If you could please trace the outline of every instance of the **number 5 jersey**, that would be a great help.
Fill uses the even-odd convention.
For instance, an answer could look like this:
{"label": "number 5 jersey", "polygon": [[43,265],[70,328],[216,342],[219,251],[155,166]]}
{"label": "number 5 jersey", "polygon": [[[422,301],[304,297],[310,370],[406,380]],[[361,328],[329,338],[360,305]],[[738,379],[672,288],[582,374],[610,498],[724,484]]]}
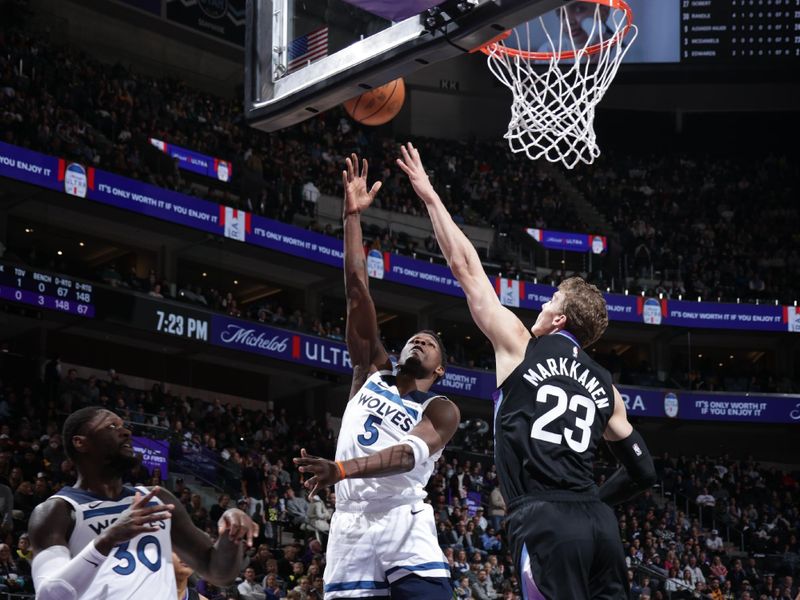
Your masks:
{"label": "number 5 jersey", "polygon": [[[387,370],[373,373],[348,403],[343,417],[336,450],[336,460],[341,461],[370,455],[396,444],[416,427],[430,402],[441,395],[428,392],[414,391],[404,396],[399,394],[394,373]],[[379,478],[346,479],[336,484],[336,507],[341,510],[356,511],[362,510],[379,511],[423,500],[427,494],[424,489],[432,473],[436,461],[441,454],[440,450],[408,472]]]}

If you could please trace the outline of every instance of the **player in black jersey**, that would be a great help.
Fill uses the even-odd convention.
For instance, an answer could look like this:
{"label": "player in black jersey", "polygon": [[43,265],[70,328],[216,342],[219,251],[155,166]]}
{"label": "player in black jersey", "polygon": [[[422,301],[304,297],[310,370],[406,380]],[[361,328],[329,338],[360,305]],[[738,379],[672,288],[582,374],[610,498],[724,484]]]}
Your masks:
{"label": "player in black jersey", "polygon": [[[439,246],[465,293],[473,319],[495,347],[497,387],[494,398],[495,457],[499,483],[509,511],[507,525],[525,600],[620,600],[628,598],[626,568],[615,515],[609,504],[623,502],[655,483],[654,463],[641,437],[628,422],[624,404],[608,373],[582,350],[600,338],[608,323],[605,301],[597,288],[576,277],[562,282],[550,301],[546,302],[530,332],[515,314],[502,305],[481,264],[477,252],[452,218],[431,185],[416,148],[409,144],[401,148],[402,158],[397,161],[428,210]],[[591,470],[601,439],[605,439],[623,466],[598,489]]]}

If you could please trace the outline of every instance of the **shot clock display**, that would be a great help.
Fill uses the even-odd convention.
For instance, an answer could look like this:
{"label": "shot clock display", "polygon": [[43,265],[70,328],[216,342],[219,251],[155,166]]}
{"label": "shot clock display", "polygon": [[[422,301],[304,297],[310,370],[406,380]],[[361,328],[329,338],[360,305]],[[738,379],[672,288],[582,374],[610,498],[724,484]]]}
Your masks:
{"label": "shot clock display", "polygon": [[45,309],[91,318],[95,317],[95,307],[93,299],[94,290],[92,284],[59,274],[54,274],[26,267],[0,263],[0,300],[15,302]]}

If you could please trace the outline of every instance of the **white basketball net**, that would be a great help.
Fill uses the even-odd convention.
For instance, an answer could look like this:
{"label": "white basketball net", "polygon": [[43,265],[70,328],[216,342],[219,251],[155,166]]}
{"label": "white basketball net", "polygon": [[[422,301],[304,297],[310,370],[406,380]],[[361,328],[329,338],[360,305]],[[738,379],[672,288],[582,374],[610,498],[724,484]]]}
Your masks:
{"label": "white basketball net", "polygon": [[[575,37],[586,37],[586,43],[576,48],[565,7],[560,8],[558,37],[552,38],[542,17],[517,27],[508,39],[508,45],[501,41],[486,47],[490,70],[513,94],[511,117],[505,137],[514,153],[524,152],[532,161],[543,157],[551,162],[561,162],[570,169],[580,162],[591,164],[600,154],[593,126],[596,106],[607,90],[637,33],[636,27],[632,25],[625,40],[626,15],[623,10],[595,4],[592,18],[586,16],[581,23],[582,32]],[[523,57],[513,54],[513,47],[530,49],[536,57]]]}

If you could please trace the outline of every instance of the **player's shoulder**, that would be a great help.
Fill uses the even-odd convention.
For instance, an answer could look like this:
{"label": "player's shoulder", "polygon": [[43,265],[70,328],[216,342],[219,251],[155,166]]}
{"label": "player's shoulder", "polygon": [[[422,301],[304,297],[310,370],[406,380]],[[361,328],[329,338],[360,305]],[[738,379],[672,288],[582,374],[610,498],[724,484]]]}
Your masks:
{"label": "player's shoulder", "polygon": [[47,542],[55,536],[57,538],[61,536],[68,537],[74,525],[75,509],[73,505],[63,497],[54,495],[35,507],[29,517],[28,530],[34,549],[54,545]]}

